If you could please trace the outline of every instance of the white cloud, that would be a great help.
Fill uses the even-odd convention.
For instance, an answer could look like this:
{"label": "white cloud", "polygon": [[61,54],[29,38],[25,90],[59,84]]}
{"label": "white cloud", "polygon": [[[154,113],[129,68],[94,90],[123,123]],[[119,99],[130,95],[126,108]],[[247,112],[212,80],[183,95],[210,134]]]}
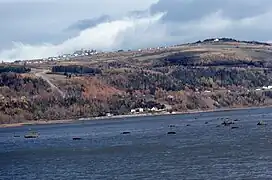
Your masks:
{"label": "white cloud", "polygon": [[[14,48],[0,52],[0,58],[4,60],[9,61],[19,59],[33,59],[46,57],[51,56],[60,55],[64,53],[70,53],[76,50],[83,48],[85,49],[90,48],[108,50],[119,48],[122,48],[126,40],[123,35],[127,34],[127,38],[132,38],[139,33],[150,33],[147,29],[154,27],[163,14],[158,14],[140,19],[126,18],[128,19],[117,20],[112,22],[108,22],[100,24],[95,27],[87,29],[83,31],[77,36],[73,38],[67,40],[62,43],[56,45],[52,44],[46,44],[33,46],[28,44],[14,43]],[[138,34],[140,39],[142,36],[142,34]],[[139,38],[134,40],[140,40]]]}
{"label": "white cloud", "polygon": [[30,45],[19,43],[15,43],[13,48],[11,49],[0,52],[0,58],[6,60],[25,59],[40,58],[58,55],[65,53],[69,53],[82,48],[92,48],[101,50],[105,50],[147,47],[159,45],[192,41],[207,37],[213,37],[226,36],[233,37],[238,31],[242,33],[245,31],[250,32],[271,30],[272,28],[269,24],[263,22],[263,19],[272,18],[272,11],[257,16],[234,20],[222,15],[222,11],[219,10],[200,19],[181,23],[166,23],[161,20],[164,14],[160,13],[142,18],[126,18],[110,22],[102,23],[94,27],[81,31],[79,35],[69,39],[59,44]]}
{"label": "white cloud", "polygon": [[[31,19],[35,22],[39,20],[38,27],[32,26],[33,21],[27,21],[27,17],[22,17],[22,20],[26,21],[27,26],[18,31],[24,23],[15,24],[14,26],[10,25],[8,30],[12,30],[12,27],[16,27],[13,33],[13,38],[18,34],[25,37],[30,37],[25,34],[24,28],[31,28],[29,30],[31,37],[46,37],[47,41],[42,40],[34,41],[36,45],[27,41],[18,41],[24,43],[14,43],[12,47],[5,50],[0,51],[0,60],[28,59],[52,56],[64,53],[69,53],[82,48],[91,48],[104,50],[138,48],[190,42],[212,37],[230,37],[245,40],[254,40],[267,41],[272,39],[271,35],[272,25],[268,22],[272,17],[272,3],[265,5],[271,1],[265,0],[253,1],[245,7],[239,6],[231,0],[222,1],[216,0],[208,0],[211,5],[204,7],[203,0],[160,0],[157,6],[151,6],[150,11],[145,11],[144,15],[131,18],[124,18],[121,14],[125,14],[129,11],[148,9],[152,2],[157,2],[157,0],[141,1],[132,0],[131,2],[135,7],[123,0],[118,0],[119,4],[114,3],[110,0],[101,0],[107,5],[100,3],[95,7],[103,14],[108,14],[119,20],[99,24],[91,28],[86,29],[76,34],[65,34],[62,30],[68,27],[72,24],[83,19],[88,19],[88,7],[86,8],[87,1],[80,0],[76,3],[71,1],[65,6],[63,0],[57,1],[66,8],[61,8],[57,5],[50,9],[51,5],[45,6],[49,8],[49,17],[46,17],[47,14],[43,12],[41,16]],[[122,7],[122,13],[110,11],[114,5]],[[55,15],[59,7],[65,14],[59,17]],[[81,9],[76,13],[71,14],[69,8]],[[152,7],[159,10],[153,15]],[[46,3],[56,3],[56,0],[51,0]],[[201,7],[196,6],[198,2],[202,2]],[[242,4],[246,0],[241,0],[238,4]],[[171,12],[166,17],[163,13]],[[253,5],[259,8],[255,11]],[[184,7],[181,13],[180,7]],[[33,16],[32,12],[27,16]],[[100,15],[96,13],[96,18]],[[34,11],[39,13],[39,10]],[[9,18],[14,18],[10,15]],[[45,44],[42,42],[49,42]]]}
{"label": "white cloud", "polygon": [[4,48],[10,48],[12,45],[12,41],[32,44],[51,43],[58,43],[76,34],[64,32],[64,29],[77,22],[84,19],[90,19],[104,15],[108,15],[112,17],[123,17],[127,13],[131,11],[147,9],[151,4],[157,2],[157,0],[113,0],[72,0],[0,0],[0,50]]}

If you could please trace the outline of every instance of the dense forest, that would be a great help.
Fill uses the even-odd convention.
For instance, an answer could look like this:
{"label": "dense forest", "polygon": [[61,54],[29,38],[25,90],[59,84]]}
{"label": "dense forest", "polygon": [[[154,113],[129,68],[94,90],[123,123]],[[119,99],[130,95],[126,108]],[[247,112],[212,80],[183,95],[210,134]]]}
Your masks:
{"label": "dense forest", "polygon": [[272,73],[268,70],[249,69],[239,68],[224,68],[213,67],[209,68],[197,67],[190,68],[181,66],[174,66],[168,69],[169,73],[163,73],[155,71],[134,70],[120,71],[118,73],[114,72],[108,72],[99,77],[107,83],[119,88],[124,89],[131,88],[135,90],[150,90],[155,88],[160,88],[167,91],[177,91],[184,90],[188,87],[192,89],[226,88],[224,89],[230,88],[230,86],[237,88],[241,86],[248,88],[253,88],[271,85],[272,83]]}
{"label": "dense forest", "polygon": [[[151,107],[163,108],[163,105],[154,101],[142,98],[138,98],[130,93],[122,92],[110,87],[105,84],[97,82],[97,80],[84,77],[79,77],[66,84],[62,84],[62,87],[69,96],[63,98],[52,91],[47,83],[43,79],[24,76],[13,73],[2,73],[0,76],[0,117],[1,123],[13,123],[22,122],[26,120],[48,120],[67,119],[85,117],[105,116],[108,112],[114,115],[128,114],[131,109],[142,108],[153,108]],[[92,84],[92,87],[84,85],[87,81]]]}

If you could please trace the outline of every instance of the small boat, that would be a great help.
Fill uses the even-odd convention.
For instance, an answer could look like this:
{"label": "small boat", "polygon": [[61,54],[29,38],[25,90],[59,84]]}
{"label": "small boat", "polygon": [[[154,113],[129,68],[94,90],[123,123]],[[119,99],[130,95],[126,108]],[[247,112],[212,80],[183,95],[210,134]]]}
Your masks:
{"label": "small boat", "polygon": [[176,134],[176,132],[172,131],[171,131],[166,134]]}
{"label": "small boat", "polygon": [[130,132],[129,131],[125,131],[120,134],[130,134]]}
{"label": "small boat", "polygon": [[82,138],[78,137],[73,137],[73,140],[82,140]]}
{"label": "small boat", "polygon": [[23,136],[25,137],[23,138],[36,138],[40,135],[36,132],[32,131],[27,134]]}
{"label": "small boat", "polygon": [[261,126],[264,125],[268,125],[263,121],[259,121],[257,124],[257,125]]}

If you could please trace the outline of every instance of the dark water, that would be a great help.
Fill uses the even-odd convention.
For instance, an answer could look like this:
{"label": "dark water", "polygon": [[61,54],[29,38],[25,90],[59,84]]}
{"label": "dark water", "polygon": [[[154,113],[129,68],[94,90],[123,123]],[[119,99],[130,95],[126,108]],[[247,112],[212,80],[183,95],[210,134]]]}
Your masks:
{"label": "dark water", "polygon": [[[222,112],[167,116],[130,118],[125,120],[103,120],[72,124],[34,126],[0,129],[0,179],[31,179],[35,180],[40,179],[48,180],[55,179],[73,180],[78,179],[107,179],[111,180],[154,179],[161,180],[172,179],[247,179],[254,179],[259,180],[272,179],[272,108],[262,109]],[[235,126],[239,126],[239,130],[228,127],[216,126],[222,122],[219,117],[239,119]],[[30,129],[40,132],[40,137],[36,139],[24,139],[23,135]],[[268,123],[268,126],[255,126],[260,119]],[[176,131],[177,135],[166,135],[169,130]],[[71,137],[83,137],[81,141],[73,141]],[[131,131],[131,134],[121,135],[121,131]],[[174,124],[177,126],[169,129],[168,124]],[[14,135],[21,135],[15,138]]]}

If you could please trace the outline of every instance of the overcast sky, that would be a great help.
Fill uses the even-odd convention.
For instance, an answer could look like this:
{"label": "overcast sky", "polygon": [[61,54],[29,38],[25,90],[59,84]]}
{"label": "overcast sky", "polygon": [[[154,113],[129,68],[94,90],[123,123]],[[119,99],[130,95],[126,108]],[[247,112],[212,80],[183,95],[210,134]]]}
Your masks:
{"label": "overcast sky", "polygon": [[92,48],[102,50],[106,50],[140,48],[190,42],[212,37],[230,37],[243,40],[272,41],[272,29],[272,1],[270,0],[113,0],[100,0],[98,1],[90,0],[0,0],[0,60],[9,61],[9,60],[39,58],[57,55],[72,52],[77,49],[86,48]]}

